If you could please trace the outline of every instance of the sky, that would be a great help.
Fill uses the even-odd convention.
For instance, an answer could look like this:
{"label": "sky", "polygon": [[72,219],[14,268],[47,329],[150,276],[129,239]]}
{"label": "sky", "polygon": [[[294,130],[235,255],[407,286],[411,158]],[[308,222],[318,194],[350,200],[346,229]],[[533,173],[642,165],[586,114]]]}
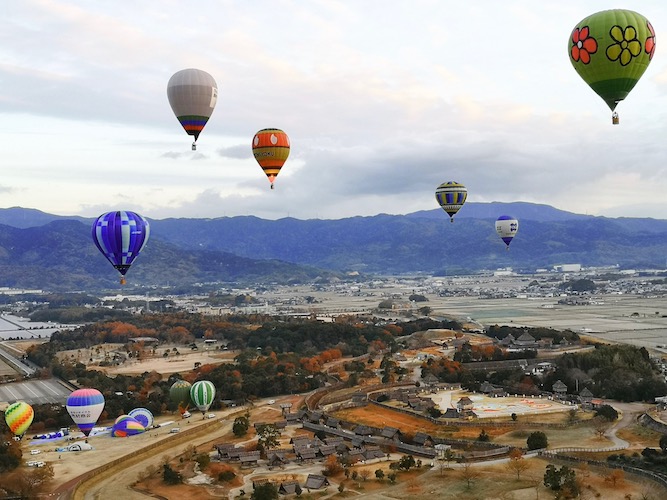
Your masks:
{"label": "sky", "polygon": [[[61,215],[95,216],[114,209],[134,210],[149,218],[187,217],[206,218],[247,215],[264,218],[337,219],[345,217],[408,213],[438,208],[433,192],[441,182],[456,181],[467,185],[469,202],[533,202],[588,215],[667,218],[667,48],[661,49],[662,32],[667,33],[667,1],[636,0],[627,5],[606,1],[470,0],[413,0],[404,3],[373,0],[221,0],[175,1],[121,0],[110,2],[24,0],[3,4],[0,37],[0,208],[19,206]],[[620,125],[611,125],[611,111],[575,72],[568,58],[568,41],[575,24],[592,13],[611,8],[630,8],[648,17],[656,31],[656,50],[651,65],[627,99],[619,104]],[[172,74],[184,68],[199,68],[215,77],[219,91],[216,109],[199,139],[196,153],[169,106],[165,89]],[[290,136],[291,153],[272,189],[251,153],[251,140],[256,130],[278,127]]]}

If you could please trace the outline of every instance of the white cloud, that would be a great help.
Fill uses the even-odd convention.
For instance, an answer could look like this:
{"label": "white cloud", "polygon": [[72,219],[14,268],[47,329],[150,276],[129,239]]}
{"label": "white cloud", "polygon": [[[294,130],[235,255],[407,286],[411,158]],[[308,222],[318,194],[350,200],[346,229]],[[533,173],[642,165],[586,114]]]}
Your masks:
{"label": "white cloud", "polygon": [[[125,204],[149,217],[247,215],[275,218],[284,216],[333,218],[436,208],[432,192],[441,181],[456,180],[469,186],[469,201],[536,201],[568,210],[610,215],[627,210],[637,215],[664,217],[663,194],[667,188],[664,174],[667,64],[659,44],[652,64],[631,96],[619,106],[621,125],[612,127],[607,106],[580,80],[567,59],[566,41],[572,27],[586,15],[609,7],[601,0],[587,3],[482,0],[457,4],[426,0],[391,5],[375,0],[359,3],[336,1],[204,1],[190,7],[175,1],[156,3],[139,0],[113,3],[25,1],[8,5],[0,41],[0,112],[4,129],[0,152],[5,167],[3,200],[6,206],[19,205],[56,213],[91,215]],[[173,72],[186,67],[200,67],[215,76],[220,92],[217,107],[199,140],[196,153],[166,101],[166,83]],[[258,128],[279,126],[289,134],[293,149],[273,191],[251,154],[250,140]],[[632,7],[648,16],[658,31],[667,24],[667,3],[648,0]]]}

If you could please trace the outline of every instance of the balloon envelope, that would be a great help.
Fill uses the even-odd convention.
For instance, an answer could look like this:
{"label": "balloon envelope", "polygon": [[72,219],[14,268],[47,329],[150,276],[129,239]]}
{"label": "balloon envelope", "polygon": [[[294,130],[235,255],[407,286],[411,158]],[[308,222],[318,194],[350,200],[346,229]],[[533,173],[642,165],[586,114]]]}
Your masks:
{"label": "balloon envelope", "polygon": [[630,10],[615,9],[598,12],[585,18],[576,25],[571,34],[568,46],[570,61],[581,78],[605,101],[612,111],[621,100],[625,99],[648,67],[655,49],[655,33],[649,21],[642,15]]}
{"label": "balloon envelope", "polygon": [[135,408],[128,413],[128,416],[133,418],[139,422],[143,427],[147,429],[153,426],[154,421],[154,417],[151,411],[146,408]]}
{"label": "balloon envelope", "polygon": [[12,433],[13,433],[17,436],[22,436],[27,430],[33,421],[34,417],[34,409],[27,403],[20,401],[12,404],[5,409],[5,420]]}
{"label": "balloon envelope", "polygon": [[211,381],[198,381],[193,384],[190,393],[193,404],[203,413],[207,411],[211,405],[215,396],[215,387]]}
{"label": "balloon envelope", "polygon": [[167,94],[170,105],[175,115],[188,135],[192,135],[196,141],[212,114],[217,103],[218,91],[217,85],[213,77],[208,73],[198,69],[191,68],[179,71],[170,78],[167,87]]}
{"label": "balloon envelope", "polygon": [[98,390],[90,388],[84,388],[72,392],[68,398],[66,404],[66,408],[70,416],[82,432],[87,436],[89,435],[102,412],[104,408],[105,401],[103,396]]}
{"label": "balloon envelope", "polygon": [[112,437],[127,437],[145,432],[145,427],[138,421],[128,415],[121,415],[116,419],[111,432]]}
{"label": "balloon envelope", "polygon": [[253,138],[252,147],[254,157],[267,176],[272,185],[288,157],[290,152],[290,143],[289,138],[285,132],[279,129],[273,128],[259,130]]}
{"label": "balloon envelope", "polygon": [[117,270],[124,276],[136,258],[144,248],[148,240],[150,233],[149,223],[139,214],[129,211],[113,211],[99,216],[92,226],[92,234],[93,240],[98,249]]}
{"label": "balloon envelope", "polygon": [[518,231],[519,224],[517,219],[507,215],[501,215],[497,220],[495,224],[496,231],[508,247],[509,248],[510,243]]}
{"label": "balloon envelope", "polygon": [[190,404],[191,401],[190,396],[190,392],[192,385],[188,382],[184,380],[178,380],[172,384],[169,392],[171,400],[178,405],[178,407],[181,413],[185,412]]}
{"label": "balloon envelope", "polygon": [[464,185],[453,181],[450,181],[440,184],[437,188],[435,193],[436,199],[445,212],[450,216],[450,219],[453,223],[453,216],[458,212],[465,202],[467,197],[467,190]]}

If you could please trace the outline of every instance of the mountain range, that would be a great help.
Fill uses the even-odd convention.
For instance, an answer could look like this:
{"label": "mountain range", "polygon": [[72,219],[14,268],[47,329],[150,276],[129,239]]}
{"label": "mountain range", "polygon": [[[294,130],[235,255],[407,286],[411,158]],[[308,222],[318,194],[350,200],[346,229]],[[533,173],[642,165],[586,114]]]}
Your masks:
{"label": "mountain range", "polygon": [[[545,205],[520,203],[467,203],[451,224],[448,216],[440,209],[401,215],[381,215],[330,220],[288,218],[269,220],[248,216],[196,219],[192,218],[152,220],[150,241],[128,274],[128,283],[145,286],[190,287],[197,283],[220,282],[305,282],[342,276],[353,271],[363,274],[398,274],[422,272],[430,274],[451,275],[505,267],[527,272],[560,264],[579,263],[585,266],[604,266],[665,268],[667,256],[667,221],[647,218],[610,218],[576,214]],[[91,242],[90,231],[93,218],[56,216],[33,209],[14,207],[0,210],[0,286],[57,290],[94,290],[116,288],[116,273]],[[511,215],[521,222],[518,233],[508,251],[494,230],[496,217],[503,214]]]}

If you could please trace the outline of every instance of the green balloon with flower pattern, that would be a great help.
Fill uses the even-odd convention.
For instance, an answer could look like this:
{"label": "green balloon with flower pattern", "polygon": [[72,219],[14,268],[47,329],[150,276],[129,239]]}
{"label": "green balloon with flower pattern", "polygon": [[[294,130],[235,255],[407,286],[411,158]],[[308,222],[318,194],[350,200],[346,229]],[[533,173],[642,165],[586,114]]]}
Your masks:
{"label": "green balloon with flower pattern", "polygon": [[607,104],[613,112],[620,100],[624,100],[647,69],[655,50],[655,32],[650,22],[643,15],[629,10],[615,9],[598,12],[585,18],[576,25],[570,36],[568,47],[570,61],[579,75]]}

